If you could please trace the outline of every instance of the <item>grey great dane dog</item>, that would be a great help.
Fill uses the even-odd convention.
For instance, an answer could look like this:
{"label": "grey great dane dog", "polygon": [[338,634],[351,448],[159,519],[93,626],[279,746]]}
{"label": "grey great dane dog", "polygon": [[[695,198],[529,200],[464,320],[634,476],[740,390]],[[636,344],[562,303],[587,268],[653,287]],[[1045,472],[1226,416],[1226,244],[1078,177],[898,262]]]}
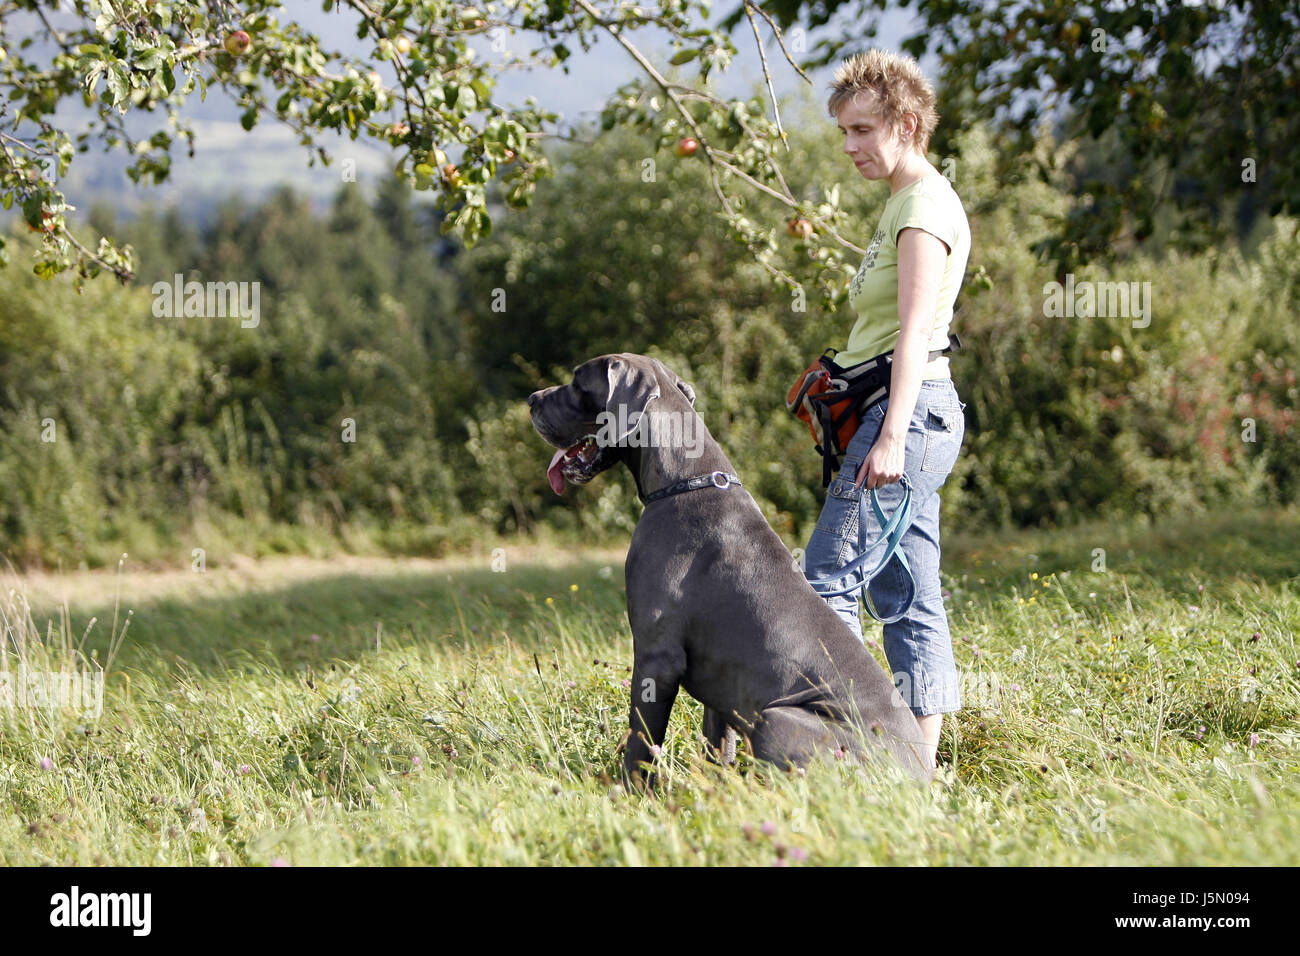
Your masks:
{"label": "grey great dane dog", "polygon": [[571,384],[537,390],[527,399],[535,429],[556,451],[547,472],[552,488],[561,494],[567,482],[583,484],[621,460],[632,471],[641,500],[650,498],[634,531],[625,565],[627,611],[634,641],[629,734],[624,754],[624,781],[630,785],[648,785],[642,771],[663,743],[671,709],[681,687],[705,706],[703,736],[716,753],[732,758],[736,730],[745,736],[755,758],[800,768],[820,754],[859,758],[889,751],[918,779],[932,779],[918,723],[882,667],[809,584],[749,493],[736,481],[731,464],[694,410],[694,389],[656,359],[621,352],[594,358],[576,368]]}

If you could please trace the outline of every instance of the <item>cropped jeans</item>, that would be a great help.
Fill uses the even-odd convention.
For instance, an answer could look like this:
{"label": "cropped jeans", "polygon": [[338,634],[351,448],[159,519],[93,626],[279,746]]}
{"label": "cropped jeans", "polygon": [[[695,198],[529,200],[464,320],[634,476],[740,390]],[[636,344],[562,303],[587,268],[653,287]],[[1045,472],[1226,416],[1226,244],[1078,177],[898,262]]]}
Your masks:
{"label": "cropped jeans", "polygon": [[[915,599],[908,613],[897,622],[883,625],[883,644],[896,686],[916,717],[960,710],[960,689],[940,580],[940,489],[955,464],[965,434],[964,408],[951,379],[923,380],[906,436],[904,472],[913,488],[913,522],[900,541],[916,583]],[[849,444],[840,469],[829,485],[826,501],[804,555],[804,575],[810,579],[829,576],[874,544],[864,567],[875,568],[883,554],[881,527],[870,504],[869,492],[855,486],[858,469],[880,434],[888,404],[888,398],[869,409]],[[906,598],[908,581],[896,556],[867,587],[874,606],[885,617],[895,612]],[[859,592],[824,598],[861,641],[863,636],[859,615]],[[891,516],[904,495],[901,481],[876,489],[885,517]]]}

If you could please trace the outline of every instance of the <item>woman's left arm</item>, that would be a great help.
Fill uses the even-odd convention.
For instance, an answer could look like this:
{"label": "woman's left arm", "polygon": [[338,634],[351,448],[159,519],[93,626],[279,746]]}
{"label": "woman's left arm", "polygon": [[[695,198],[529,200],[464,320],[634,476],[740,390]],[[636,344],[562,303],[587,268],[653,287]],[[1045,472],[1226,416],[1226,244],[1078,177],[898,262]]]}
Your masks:
{"label": "woman's left arm", "polygon": [[864,460],[857,476],[859,485],[871,489],[898,481],[904,473],[906,435],[920,390],[922,378],[930,349],[929,345],[948,248],[940,239],[921,229],[910,227],[902,230],[898,237],[898,300],[900,333],[892,361],[890,396],[880,435]]}

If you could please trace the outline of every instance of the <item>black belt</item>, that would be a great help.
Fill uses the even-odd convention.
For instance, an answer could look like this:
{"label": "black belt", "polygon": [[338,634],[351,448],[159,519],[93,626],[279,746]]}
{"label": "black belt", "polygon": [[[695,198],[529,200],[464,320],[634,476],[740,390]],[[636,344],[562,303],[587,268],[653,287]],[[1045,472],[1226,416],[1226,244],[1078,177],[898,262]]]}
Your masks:
{"label": "black belt", "polygon": [[642,498],[643,504],[648,504],[653,501],[676,494],[708,487],[716,487],[724,490],[732,485],[742,485],[741,480],[736,475],[721,471],[715,471],[708,474],[688,478],[660,489]]}

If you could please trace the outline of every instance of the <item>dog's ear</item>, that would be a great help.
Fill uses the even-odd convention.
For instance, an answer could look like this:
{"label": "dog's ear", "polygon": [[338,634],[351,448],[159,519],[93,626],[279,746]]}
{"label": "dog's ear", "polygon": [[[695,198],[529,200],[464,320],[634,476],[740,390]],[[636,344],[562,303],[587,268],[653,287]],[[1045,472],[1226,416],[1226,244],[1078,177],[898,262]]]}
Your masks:
{"label": "dog's ear", "polygon": [[683,394],[693,407],[696,397],[693,387],[665,365],[657,359],[651,359],[655,364],[675,385]]}
{"label": "dog's ear", "polygon": [[[607,364],[608,396],[605,409],[617,421],[629,422],[630,428],[616,439],[620,442],[640,425],[640,417],[644,415],[651,401],[660,397],[661,393],[657,376],[642,363],[630,360],[637,357],[626,354],[611,356]],[[618,409],[621,404],[626,410],[624,416],[619,416]]]}

